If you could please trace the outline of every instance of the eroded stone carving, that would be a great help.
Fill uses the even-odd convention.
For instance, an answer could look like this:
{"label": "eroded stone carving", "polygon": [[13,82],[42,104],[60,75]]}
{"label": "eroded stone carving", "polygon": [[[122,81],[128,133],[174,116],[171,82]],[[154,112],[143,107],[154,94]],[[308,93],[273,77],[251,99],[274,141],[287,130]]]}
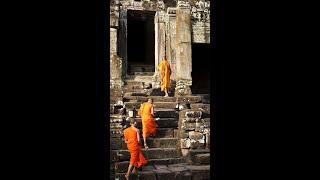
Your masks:
{"label": "eroded stone carving", "polygon": [[190,3],[188,1],[178,0],[177,7],[180,8],[190,8]]}
{"label": "eroded stone carving", "polygon": [[176,88],[175,89],[176,95],[181,96],[190,95],[191,93],[191,91],[190,86],[192,85],[192,81],[186,80],[178,80],[176,84]]}

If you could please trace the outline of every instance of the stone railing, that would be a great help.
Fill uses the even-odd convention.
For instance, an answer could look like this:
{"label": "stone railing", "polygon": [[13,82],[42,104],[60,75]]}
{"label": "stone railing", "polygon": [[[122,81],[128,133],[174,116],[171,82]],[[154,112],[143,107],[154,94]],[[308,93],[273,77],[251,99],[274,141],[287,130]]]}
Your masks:
{"label": "stone railing", "polygon": [[179,127],[180,133],[179,135],[180,139],[181,151],[183,155],[183,156],[187,156],[189,152],[190,149],[204,149],[209,148],[210,142],[210,118],[204,118],[202,117],[203,115],[202,111],[197,111],[189,109],[190,110],[184,110],[179,113]]}

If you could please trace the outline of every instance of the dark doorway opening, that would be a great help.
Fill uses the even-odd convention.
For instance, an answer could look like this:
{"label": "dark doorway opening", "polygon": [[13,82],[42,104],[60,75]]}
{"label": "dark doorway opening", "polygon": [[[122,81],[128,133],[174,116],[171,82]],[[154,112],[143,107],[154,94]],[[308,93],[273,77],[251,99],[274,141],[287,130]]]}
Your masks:
{"label": "dark doorway opening", "polygon": [[191,90],[193,94],[210,94],[210,69],[212,68],[209,63],[207,62],[213,60],[211,59],[212,53],[212,49],[210,44],[209,44],[196,43],[192,44],[192,74],[191,72],[192,78],[192,83]]}
{"label": "dark doorway opening", "polygon": [[130,75],[153,75],[155,68],[155,57],[154,53],[155,49],[155,40],[154,23],[154,19],[155,11],[148,11],[128,10],[127,15],[127,38],[128,66],[127,73]]}

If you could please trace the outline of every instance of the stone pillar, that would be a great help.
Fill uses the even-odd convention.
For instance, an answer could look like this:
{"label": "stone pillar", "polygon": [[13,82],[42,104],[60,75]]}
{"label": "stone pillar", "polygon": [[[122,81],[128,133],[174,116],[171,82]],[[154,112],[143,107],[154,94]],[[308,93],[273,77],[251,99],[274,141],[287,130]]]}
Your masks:
{"label": "stone pillar", "polygon": [[155,88],[160,88],[160,82],[158,68],[159,62],[161,61],[165,54],[165,45],[166,32],[165,15],[164,11],[157,11],[155,15],[155,20],[154,18],[155,24],[155,73],[154,73],[152,86]]}
{"label": "stone pillar", "polygon": [[119,7],[117,3],[110,7],[110,90],[111,104],[113,104],[117,102],[118,101],[122,100],[122,93],[121,91],[123,82],[122,79],[122,60],[118,55],[118,39],[119,17]]}
{"label": "stone pillar", "polygon": [[191,75],[192,69],[191,34],[191,23],[190,6],[188,2],[178,1],[178,4],[176,14],[176,79],[177,79],[175,91],[175,96],[183,96],[190,95],[191,91],[190,87],[192,84],[192,79]]}
{"label": "stone pillar", "polygon": [[121,71],[122,77],[123,78],[125,78],[127,73],[127,11],[125,8],[121,8],[120,10],[119,19],[119,37],[118,41],[119,45],[119,53],[121,60],[122,58],[123,63]]}
{"label": "stone pillar", "polygon": [[167,36],[166,51],[166,55],[171,66],[172,74],[171,73],[171,78],[172,80],[176,80],[176,50],[175,46],[176,42],[176,8],[172,8],[170,6],[167,10],[168,21],[167,24],[167,31],[166,29],[168,35]]}

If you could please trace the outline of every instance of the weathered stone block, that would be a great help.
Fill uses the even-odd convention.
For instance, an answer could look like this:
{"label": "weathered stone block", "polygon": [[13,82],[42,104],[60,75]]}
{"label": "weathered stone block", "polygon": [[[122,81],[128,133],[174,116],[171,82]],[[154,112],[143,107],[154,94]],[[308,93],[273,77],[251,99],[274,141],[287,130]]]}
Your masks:
{"label": "weathered stone block", "polygon": [[119,19],[116,15],[110,15],[110,27],[118,27],[119,25],[119,21],[118,23]]}
{"label": "weathered stone block", "polygon": [[166,165],[154,165],[155,169],[168,169],[168,166]]}
{"label": "weathered stone block", "polygon": [[207,153],[203,154],[198,154],[194,156],[194,162],[192,163],[197,164],[210,164],[210,153]]}
{"label": "weathered stone block", "polygon": [[210,104],[195,103],[197,104],[193,104],[189,105],[191,106],[191,109],[200,110],[201,109],[206,112],[210,113]]}
{"label": "weathered stone block", "polygon": [[110,137],[113,138],[121,138],[123,136],[123,132],[122,129],[110,129]]}
{"label": "weathered stone block", "polygon": [[[172,128],[158,128],[157,130],[156,137],[161,138],[171,138],[169,137],[173,138],[174,136],[174,129]],[[142,131],[141,132],[142,134]]]}
{"label": "weathered stone block", "polygon": [[189,135],[188,131],[185,131],[181,130],[180,134],[180,138],[183,139],[185,139],[189,137]]}
{"label": "weathered stone block", "polygon": [[174,179],[175,174],[172,172],[166,169],[158,169],[153,171],[156,173],[157,179]]}
{"label": "weathered stone block", "polygon": [[[142,149],[142,151],[144,155],[147,159],[154,159],[171,158],[178,158],[179,156],[178,151],[177,153],[176,148],[149,148],[148,150]],[[121,161],[129,161],[130,159],[130,154],[128,150],[112,150],[113,153],[118,152],[120,152],[117,154],[120,154],[119,159]]]}
{"label": "weathered stone block", "polygon": [[[161,118],[157,121],[155,122],[157,123],[159,128],[174,128],[178,127],[178,120],[175,118]],[[143,127],[142,126],[141,118],[136,118],[137,122],[137,127],[139,128]]]}
{"label": "weathered stone block", "polygon": [[[110,80],[121,80],[121,75],[122,63],[122,59],[120,58],[116,55],[112,55],[110,59]],[[113,50],[114,52],[114,49]],[[116,49],[115,50],[116,52]]]}
{"label": "weathered stone block", "polygon": [[121,129],[122,128],[122,124],[120,123],[110,123],[110,128],[117,128]]}
{"label": "weathered stone block", "polygon": [[187,166],[187,168],[191,171],[192,177],[192,179],[203,180],[210,180],[210,165],[203,165],[201,166]]}
{"label": "weathered stone block", "polygon": [[154,113],[155,117],[163,118],[178,117],[178,114],[175,110],[171,109],[156,109],[155,107],[154,111],[155,111]]}
{"label": "weathered stone block", "polygon": [[190,131],[189,134],[189,138],[197,141],[201,139],[203,139],[203,137],[204,137],[202,133],[196,132],[194,131]]}
{"label": "weathered stone block", "polygon": [[126,148],[126,145],[121,138],[110,138],[110,145],[111,149],[115,150],[116,149],[121,149]]}
{"label": "weathered stone block", "polygon": [[202,102],[202,97],[200,96],[187,96],[183,97],[177,97],[177,101],[180,103],[184,102],[188,102],[192,104],[194,103],[198,103]]}
{"label": "weathered stone block", "polygon": [[191,140],[190,143],[190,148],[195,149],[201,148],[205,148],[205,142],[204,141],[200,142],[202,141],[195,141]]}
{"label": "weathered stone block", "polygon": [[186,139],[182,139],[180,140],[181,142],[181,148],[184,149],[189,149],[191,146],[191,139],[187,138]]}
{"label": "weathered stone block", "polygon": [[196,126],[196,123],[183,123],[181,127],[181,129],[186,131],[190,131],[193,130],[191,131],[195,130]]}
{"label": "weathered stone block", "polygon": [[181,153],[183,157],[187,157],[189,154],[190,149],[181,149]]}

